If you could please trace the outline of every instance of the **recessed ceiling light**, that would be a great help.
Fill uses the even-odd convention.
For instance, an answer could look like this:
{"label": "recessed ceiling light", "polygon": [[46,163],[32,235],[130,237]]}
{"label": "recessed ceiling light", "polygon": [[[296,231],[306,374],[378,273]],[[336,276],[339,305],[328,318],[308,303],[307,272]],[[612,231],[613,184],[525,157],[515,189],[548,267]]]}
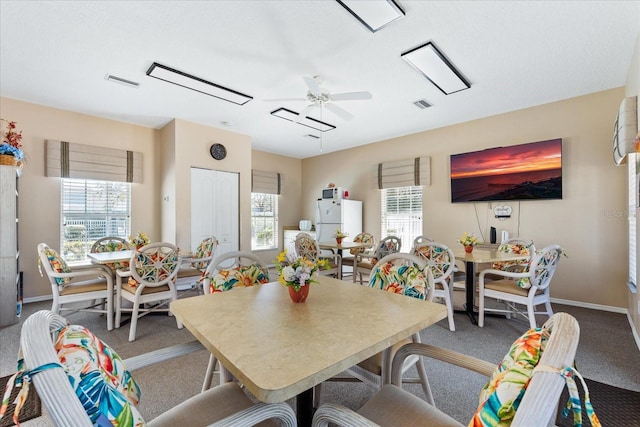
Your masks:
{"label": "recessed ceiling light", "polygon": [[208,95],[217,98],[240,105],[244,105],[254,98],[252,97],[192,75],[186,73],[154,62],[146,72],[148,76],[152,77]]}
{"label": "recessed ceiling light", "polygon": [[130,87],[137,88],[140,86],[140,83],[136,82],[126,79],[110,74],[106,74],[105,76],[105,80],[114,82],[122,84]]}
{"label": "recessed ceiling light", "polygon": [[300,114],[285,108],[280,108],[273,111],[269,114],[294,122],[295,122],[308,127],[324,132],[332,130],[336,128],[336,126],[327,123],[307,116],[301,119],[298,118]]}
{"label": "recessed ceiling light", "polygon": [[401,54],[402,58],[430,81],[440,90],[447,95],[470,88],[470,84],[464,77],[431,41]]}
{"label": "recessed ceiling light", "polygon": [[320,139],[320,136],[315,135],[311,134],[307,134],[303,136],[305,137],[315,139]]}
{"label": "recessed ceiling light", "polygon": [[372,32],[375,32],[406,15],[398,3],[394,0],[387,0],[383,1],[379,0],[373,1],[351,0],[335,0],[341,5]]}

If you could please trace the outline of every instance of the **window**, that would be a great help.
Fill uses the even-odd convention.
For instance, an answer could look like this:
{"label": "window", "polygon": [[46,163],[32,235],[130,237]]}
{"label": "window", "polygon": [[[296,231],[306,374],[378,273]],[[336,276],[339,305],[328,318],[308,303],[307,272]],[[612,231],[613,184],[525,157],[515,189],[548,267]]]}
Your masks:
{"label": "window", "polygon": [[405,187],[390,188],[381,190],[381,239],[390,235],[399,237],[402,243],[401,252],[410,252],[415,238],[422,234],[422,186],[409,186]]}
{"label": "window", "polygon": [[277,194],[255,193],[251,193],[251,246],[252,250],[270,250],[278,248],[278,198]]}
{"label": "window", "polygon": [[114,236],[126,238],[130,235],[130,212],[131,202],[130,193],[131,185],[127,183],[63,178],[61,192],[61,254],[67,262],[83,262],[87,260],[87,254],[96,240],[106,236]]}

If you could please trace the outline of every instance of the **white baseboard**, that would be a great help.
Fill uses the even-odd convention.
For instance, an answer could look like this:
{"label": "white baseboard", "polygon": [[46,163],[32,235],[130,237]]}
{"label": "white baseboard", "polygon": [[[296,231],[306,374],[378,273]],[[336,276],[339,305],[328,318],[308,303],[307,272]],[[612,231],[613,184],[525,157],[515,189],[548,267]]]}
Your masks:
{"label": "white baseboard", "polygon": [[598,310],[619,313],[623,314],[627,314],[628,310],[625,308],[604,305],[598,304],[588,303],[577,301],[554,298],[550,298],[551,302],[554,303],[567,305]]}
{"label": "white baseboard", "polygon": [[30,303],[39,302],[43,301],[52,300],[52,296],[50,295],[45,295],[43,296],[42,296],[26,298],[23,299],[23,303]]}
{"label": "white baseboard", "polygon": [[636,329],[632,319],[628,312],[627,315],[627,316],[634,338],[634,339],[639,350],[640,350],[640,335],[639,335],[637,330]]}

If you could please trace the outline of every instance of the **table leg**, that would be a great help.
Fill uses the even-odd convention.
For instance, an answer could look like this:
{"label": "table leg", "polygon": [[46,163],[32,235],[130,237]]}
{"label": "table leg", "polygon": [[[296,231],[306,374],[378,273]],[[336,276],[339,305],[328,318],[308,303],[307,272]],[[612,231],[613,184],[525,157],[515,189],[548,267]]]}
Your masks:
{"label": "table leg", "polygon": [[296,414],[297,418],[298,426],[302,427],[306,427],[311,426],[312,422],[313,414],[313,387],[297,395],[296,400]]}
{"label": "table leg", "polygon": [[474,308],[475,289],[474,288],[474,262],[467,261],[465,264],[466,266],[465,288],[466,298],[466,304],[465,309],[467,314],[471,320],[474,325],[477,325],[477,321],[475,317]]}

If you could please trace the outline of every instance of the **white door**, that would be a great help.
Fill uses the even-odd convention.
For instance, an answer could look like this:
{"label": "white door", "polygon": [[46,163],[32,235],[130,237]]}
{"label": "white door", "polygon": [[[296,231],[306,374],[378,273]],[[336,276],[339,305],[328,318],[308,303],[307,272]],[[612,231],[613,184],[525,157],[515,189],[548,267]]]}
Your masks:
{"label": "white door", "polygon": [[234,173],[195,168],[191,168],[191,249],[195,249],[203,239],[209,236],[215,236],[220,243],[216,251],[216,257],[227,252],[239,250],[239,175]]}

